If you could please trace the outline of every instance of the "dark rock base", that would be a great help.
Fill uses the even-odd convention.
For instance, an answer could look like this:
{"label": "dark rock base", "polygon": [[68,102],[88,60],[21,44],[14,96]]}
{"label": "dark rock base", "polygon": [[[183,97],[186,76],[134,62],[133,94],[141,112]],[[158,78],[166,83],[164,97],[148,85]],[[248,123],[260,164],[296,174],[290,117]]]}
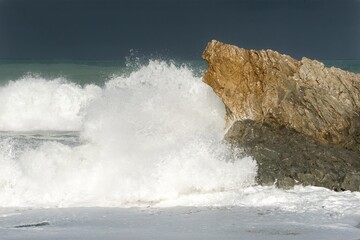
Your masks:
{"label": "dark rock base", "polygon": [[360,191],[360,155],[358,152],[337,146],[321,144],[293,130],[282,128],[273,127],[261,122],[247,120],[235,122],[226,134],[225,139],[235,147],[239,147],[244,149],[244,153],[253,157],[258,162],[258,183],[264,185],[271,185],[275,183],[278,187],[285,188],[289,188],[298,184],[319,186],[338,191],[343,191],[347,190],[356,191]]}

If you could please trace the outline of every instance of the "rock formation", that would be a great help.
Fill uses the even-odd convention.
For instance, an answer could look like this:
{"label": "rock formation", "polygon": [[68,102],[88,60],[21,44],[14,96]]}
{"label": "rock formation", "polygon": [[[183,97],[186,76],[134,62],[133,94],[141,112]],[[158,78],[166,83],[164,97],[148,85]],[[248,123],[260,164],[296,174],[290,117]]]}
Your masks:
{"label": "rock formation", "polygon": [[232,143],[243,148],[246,154],[252,155],[258,162],[259,167],[258,182],[265,184],[271,184],[275,182],[281,187],[288,187],[298,183],[322,186],[337,190],[360,190],[360,74],[350,73],[337,68],[327,68],[320,62],[304,58],[300,61],[271,50],[247,50],[215,41],[211,41],[202,55],[209,65],[203,79],[222,100],[226,108],[226,117],[229,127],[226,139]]}

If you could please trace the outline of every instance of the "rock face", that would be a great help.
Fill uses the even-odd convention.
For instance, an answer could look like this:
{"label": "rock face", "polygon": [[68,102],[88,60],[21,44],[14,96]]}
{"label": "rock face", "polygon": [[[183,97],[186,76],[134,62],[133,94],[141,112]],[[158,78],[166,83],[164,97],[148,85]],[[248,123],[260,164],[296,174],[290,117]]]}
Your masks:
{"label": "rock face", "polygon": [[226,139],[232,143],[245,149],[246,153],[253,156],[259,163],[259,182],[265,184],[272,184],[276,181],[279,186],[288,187],[298,183],[315,185],[340,190],[360,190],[360,74],[351,73],[335,68],[327,68],[320,62],[304,58],[300,61],[271,50],[247,50],[215,41],[211,41],[202,55],[208,63],[208,68],[203,78],[204,82],[211,86],[215,92],[222,100],[227,110],[226,119],[230,127]]}
{"label": "rock face", "polygon": [[229,142],[244,149],[247,155],[251,155],[258,162],[258,174],[257,179],[258,183],[265,185],[271,185],[275,183],[278,187],[288,188],[298,184],[320,186],[339,191],[346,190],[360,191],[360,154],[355,151],[349,150],[339,146],[325,144],[321,144],[310,138],[293,130],[283,127],[274,127],[262,122],[257,122],[250,120],[236,121],[229,130],[225,138]]}

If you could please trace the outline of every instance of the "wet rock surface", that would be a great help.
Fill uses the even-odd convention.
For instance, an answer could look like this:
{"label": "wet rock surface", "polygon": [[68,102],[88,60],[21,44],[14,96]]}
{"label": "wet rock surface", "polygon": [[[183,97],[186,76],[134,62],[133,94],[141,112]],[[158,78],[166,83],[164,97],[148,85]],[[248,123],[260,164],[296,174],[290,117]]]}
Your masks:
{"label": "wet rock surface", "polygon": [[304,58],[300,61],[271,50],[248,50],[225,44],[214,40],[209,43],[203,54],[203,58],[208,62],[208,68],[203,79],[222,100],[225,105],[227,122],[230,127],[226,139],[238,147],[244,148],[246,154],[253,156],[259,165],[258,182],[262,184],[271,184],[275,182],[280,187],[287,188],[297,184],[321,186],[336,190],[347,190],[360,191],[360,74],[350,73],[337,68],[326,68],[321,62]]}
{"label": "wet rock surface", "polygon": [[236,147],[240,147],[244,149],[244,154],[252,156],[258,162],[258,183],[265,185],[271,185],[275,183],[278,187],[289,188],[297,184],[320,186],[339,191],[347,190],[360,191],[360,156],[357,152],[337,146],[319,143],[310,138],[285,127],[276,128],[265,123],[248,120],[235,122],[227,132],[225,139]]}
{"label": "wet rock surface", "polygon": [[17,225],[13,227],[15,228],[29,228],[38,227],[47,226],[51,224],[48,222],[39,222],[41,223],[35,223],[29,224]]}

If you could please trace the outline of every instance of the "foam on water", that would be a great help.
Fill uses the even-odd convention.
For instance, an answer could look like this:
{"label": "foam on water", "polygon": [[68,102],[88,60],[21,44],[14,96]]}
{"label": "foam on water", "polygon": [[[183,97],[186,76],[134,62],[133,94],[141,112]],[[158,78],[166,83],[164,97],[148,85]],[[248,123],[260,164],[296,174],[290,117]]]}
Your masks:
{"label": "foam on water", "polygon": [[57,141],[45,141],[39,145],[19,144],[12,138],[6,137],[1,141],[0,178],[0,206],[117,206],[149,204],[177,198],[182,195],[201,193],[228,191],[253,184],[256,170],[256,163],[250,158],[238,158],[222,140],[223,134],[223,106],[211,89],[201,82],[200,78],[194,76],[190,69],[158,61],[151,61],[148,65],[142,67],[128,76],[118,76],[108,81],[102,89],[93,85],[83,87],[59,79],[47,80],[39,78],[29,77],[10,83],[1,90],[0,98],[7,100],[3,111],[0,115],[3,130],[81,130],[80,135],[83,144],[76,146],[67,145]]}
{"label": "foam on water", "polygon": [[[173,64],[157,61],[152,61],[128,75],[115,76],[102,87],[91,85],[82,87],[62,79],[46,79],[28,76],[8,84],[0,89],[0,99],[3,104],[0,113],[0,129],[4,131],[22,131],[49,130],[41,133],[41,137],[21,137],[14,132],[0,135],[0,206],[66,207],[73,206],[155,206],[159,207],[182,206],[216,206],[277,207],[288,211],[321,210],[327,208],[344,213],[360,209],[360,193],[337,193],[322,188],[306,187],[298,187],[293,190],[280,190],[273,187],[254,186],[257,165],[250,157],[243,157],[222,141],[224,133],[224,107],[217,96],[187,67],[178,67]],[[79,134],[51,134],[50,130],[77,130]]]}
{"label": "foam on water", "polygon": [[8,84],[0,88],[0,101],[2,105],[0,109],[0,131],[22,131],[45,130],[78,130],[81,126],[83,116],[86,114],[85,109],[93,99],[99,97],[101,90],[98,86],[89,85],[84,88],[60,78],[49,80],[39,77],[28,75],[21,79],[9,82]]}

